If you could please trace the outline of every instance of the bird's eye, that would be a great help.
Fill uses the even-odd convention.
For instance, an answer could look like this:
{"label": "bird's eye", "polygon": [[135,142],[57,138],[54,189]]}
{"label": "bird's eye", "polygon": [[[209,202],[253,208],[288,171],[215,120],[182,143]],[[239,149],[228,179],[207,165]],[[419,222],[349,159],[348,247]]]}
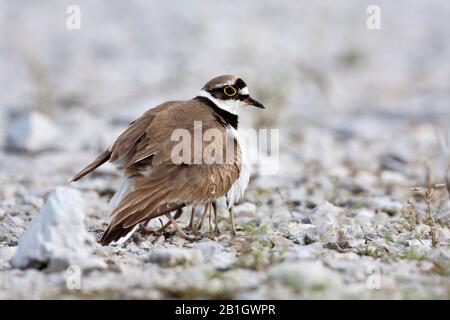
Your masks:
{"label": "bird's eye", "polygon": [[237,90],[232,86],[229,85],[229,86],[224,87],[224,92],[227,96],[231,97],[236,95],[237,94]]}

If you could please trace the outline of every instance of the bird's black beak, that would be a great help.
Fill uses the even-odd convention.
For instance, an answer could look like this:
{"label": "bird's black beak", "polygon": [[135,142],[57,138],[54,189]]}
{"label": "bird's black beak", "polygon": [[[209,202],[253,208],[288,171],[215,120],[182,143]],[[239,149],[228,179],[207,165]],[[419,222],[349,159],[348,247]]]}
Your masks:
{"label": "bird's black beak", "polygon": [[251,97],[250,96],[246,98],[245,97],[244,102],[248,105],[254,106],[258,108],[265,109],[264,105],[259,102]]}

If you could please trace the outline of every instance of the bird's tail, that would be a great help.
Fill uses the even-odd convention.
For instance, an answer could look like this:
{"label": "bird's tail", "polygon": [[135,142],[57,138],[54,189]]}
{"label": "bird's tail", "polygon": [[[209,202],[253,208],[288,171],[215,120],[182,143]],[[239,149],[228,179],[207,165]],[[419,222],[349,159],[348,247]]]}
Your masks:
{"label": "bird's tail", "polygon": [[139,228],[139,224],[126,228],[122,228],[122,226],[121,225],[115,226],[109,225],[107,229],[105,231],[100,241],[100,243],[104,246],[111,244],[120,245],[127,241],[135,231]]}
{"label": "bird's tail", "polygon": [[185,207],[188,203],[183,203],[181,204],[164,204],[160,206],[159,210],[155,210],[151,213],[145,216],[141,219],[134,221],[131,223],[127,223],[126,220],[119,223],[111,223],[105,231],[100,241],[103,246],[110,244],[121,244],[128,240],[134,232],[138,229],[141,222],[147,222],[153,219]]}
{"label": "bird's tail", "polygon": [[111,156],[111,152],[108,150],[106,150],[88,165],[73,177],[70,182],[74,182],[77,181],[97,168],[102,165],[109,160]]}

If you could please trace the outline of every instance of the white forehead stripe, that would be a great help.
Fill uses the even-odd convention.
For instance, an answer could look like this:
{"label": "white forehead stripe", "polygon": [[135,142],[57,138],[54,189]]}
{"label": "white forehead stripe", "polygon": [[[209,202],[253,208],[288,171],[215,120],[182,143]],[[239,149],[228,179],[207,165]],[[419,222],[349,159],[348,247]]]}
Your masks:
{"label": "white forehead stripe", "polygon": [[241,88],[239,91],[239,94],[244,95],[248,95],[249,93],[249,91],[247,87],[243,87],[245,88]]}

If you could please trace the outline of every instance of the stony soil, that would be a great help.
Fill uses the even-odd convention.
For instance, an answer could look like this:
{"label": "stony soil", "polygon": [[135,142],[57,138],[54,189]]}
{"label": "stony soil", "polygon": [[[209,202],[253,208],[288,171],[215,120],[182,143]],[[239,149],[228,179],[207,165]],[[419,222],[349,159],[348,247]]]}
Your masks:
{"label": "stony soil", "polygon": [[[8,2],[0,3],[0,284],[0,299],[212,298],[253,299],[337,298],[344,299],[450,299],[450,200],[444,184],[449,159],[450,83],[450,6],[447,1],[378,1],[382,11],[382,30],[375,31],[366,29],[366,1],[347,1],[343,3],[287,1],[282,5],[269,1],[249,1],[232,7],[225,1],[212,6],[203,1],[173,4],[161,1],[154,5],[146,1],[79,1],[82,12],[82,30],[70,31],[65,27],[66,1]],[[235,210],[238,234],[232,238],[226,210],[220,209],[220,236],[209,235],[207,222],[202,230],[203,240],[192,243],[174,235],[143,237],[137,233],[123,247],[91,245],[90,257],[102,262],[103,268],[83,268],[79,287],[71,285],[72,269],[16,269],[9,263],[25,230],[40,211],[48,195],[58,186],[65,186],[73,174],[112,142],[127,124],[149,108],[167,99],[190,99],[210,77],[229,72],[240,74],[248,83],[251,93],[268,107],[265,111],[245,111],[241,118],[241,127],[279,128],[280,138],[279,172],[270,176],[261,173],[255,165],[248,191]],[[98,240],[109,221],[109,200],[119,185],[119,177],[110,165],[70,187],[81,190],[86,230]],[[18,118],[33,115],[33,125],[23,127]],[[437,188],[427,200],[421,195],[432,189]],[[189,219],[187,212],[181,219],[183,227]]]}

